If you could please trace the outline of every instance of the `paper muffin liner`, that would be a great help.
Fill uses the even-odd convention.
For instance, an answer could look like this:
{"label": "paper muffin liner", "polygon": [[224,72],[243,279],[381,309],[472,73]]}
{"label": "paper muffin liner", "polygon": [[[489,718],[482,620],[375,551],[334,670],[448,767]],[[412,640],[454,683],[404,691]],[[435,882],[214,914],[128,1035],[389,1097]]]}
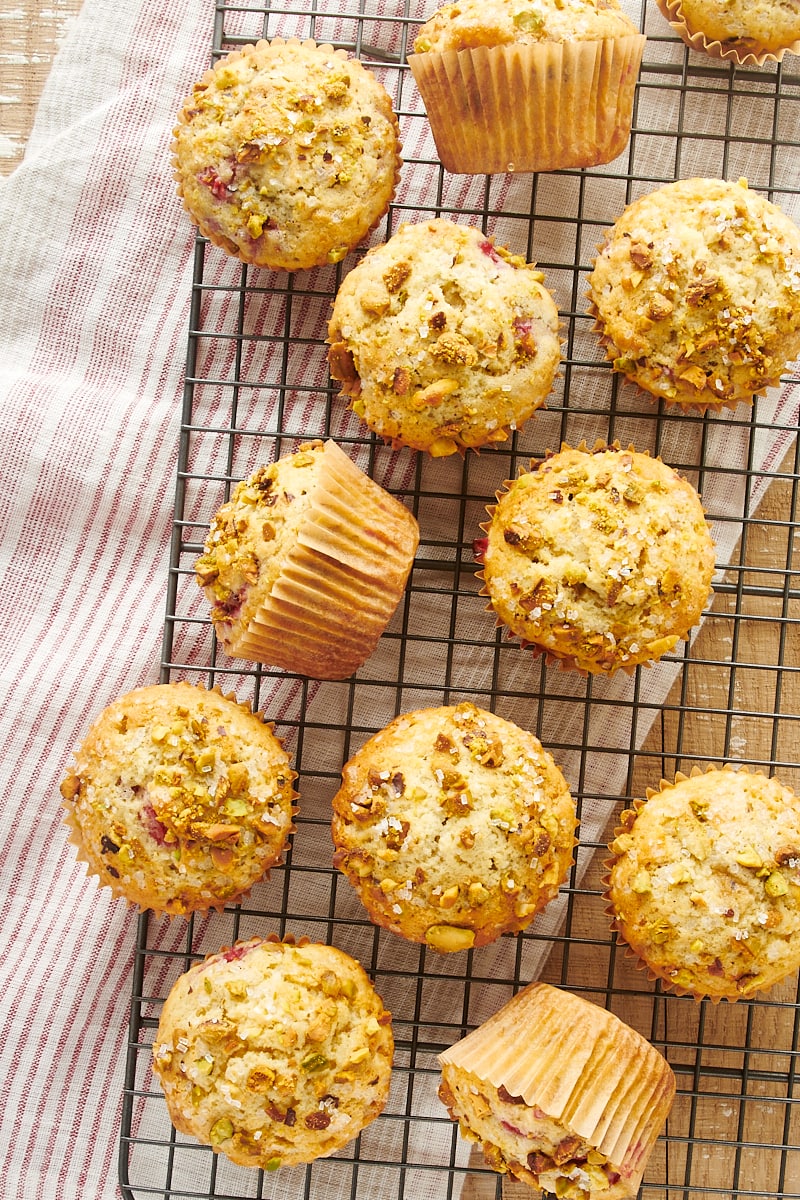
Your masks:
{"label": "paper muffin liner", "polygon": [[[652,798],[691,778],[721,772],[728,772],[758,775],[764,774],[739,764],[724,763],[720,766],[708,765],[703,769],[695,765],[688,773],[677,771],[672,779],[661,779],[657,787],[646,787],[645,799],[635,798],[630,807],[620,814],[620,823],[614,828],[613,837],[608,847],[611,856],[603,861],[603,873],[601,880],[606,913],[610,919],[610,929],[616,936],[617,944],[623,948],[625,958],[646,975],[647,980],[652,983],[659,983],[663,989],[679,996],[688,996],[699,1002],[706,999],[716,1006],[723,1000],[733,1004],[742,999],[752,998],[754,991],[748,997],[736,994],[711,994],[705,991],[684,987],[671,978],[652,969],[640,952],[627,941],[611,897],[611,870],[622,854],[615,846],[617,839],[627,834],[641,811]],[[762,995],[782,980],[777,979],[772,983],[757,989],[757,994]]]}
{"label": "paper muffin liner", "polygon": [[570,167],[586,167],[610,162],[622,152],[630,135],[635,87],[646,39],[642,34],[593,41],[547,42],[419,53],[409,56],[409,64],[423,99],[439,157],[446,169],[454,173],[489,173],[547,171]]}
{"label": "paper muffin liner", "polygon": [[[101,874],[85,851],[84,831],[72,803],[63,790],[65,784],[69,790],[69,781],[78,779],[75,767],[70,765],[62,782],[62,825],[67,829],[67,839],[74,849],[77,862],[85,867],[87,880],[94,880],[98,889],[108,889],[116,900],[123,900],[129,908],[142,912],[149,911],[159,916],[167,916],[171,921],[180,918],[187,918],[196,912],[223,911],[226,905],[240,902],[248,898],[254,885],[268,880],[272,869],[282,864],[289,837],[297,831],[294,821],[300,810],[296,802],[300,796],[292,786],[291,821],[286,830],[283,849],[267,870],[248,887],[217,902],[199,903],[194,907],[179,913],[161,904],[155,899],[147,904],[131,899],[121,882]],[[219,685],[207,689],[202,683],[181,681],[181,685],[205,693],[214,693],[233,703],[245,712],[260,718],[283,748],[283,742],[275,733],[273,723],[267,720],[263,711],[254,709],[248,702],[238,700],[233,692],[224,693]],[[297,778],[297,772],[288,764],[286,768],[291,785]],[[104,713],[104,708],[92,723],[91,729]]]}
{"label": "paper muffin liner", "polygon": [[229,652],[321,679],[343,679],[350,675],[370,656],[402,596],[419,540],[418,524],[408,509],[363,473],[333,441],[328,440],[325,447],[316,484],[294,546],[263,604]]}
{"label": "paper muffin liner", "polygon": [[[188,206],[184,194],[181,168],[177,145],[182,126],[188,125],[187,109],[191,110],[191,96],[181,106],[173,132],[172,155],[173,178],[176,184],[176,190],[184,210],[201,235],[228,254],[247,264],[277,270],[286,269],[279,263],[270,263],[245,254],[240,246],[222,233],[211,218],[197,212]],[[265,50],[274,45],[303,46],[349,62],[357,62],[367,75],[375,79],[374,73],[359,60],[350,58],[346,50],[334,48],[330,43],[318,43],[313,39],[275,37],[270,40],[261,39],[254,43],[249,43],[219,59],[197,82],[210,83],[217,72],[233,62]],[[396,113],[391,109],[391,121],[395,143],[394,183],[383,210],[357,240],[347,247],[348,251],[367,239],[384,217],[394,199],[399,182],[402,168],[400,129]],[[304,261],[302,265],[292,269],[310,269],[340,261],[345,255],[338,253],[332,258],[330,249],[313,261]]]}
{"label": "paper muffin liner", "polygon": [[567,991],[534,980],[475,1031],[439,1056],[439,1065],[469,1072],[497,1089],[502,1087],[513,1096],[521,1096],[529,1107],[535,1107],[604,1154],[634,1195],[644,1172],[647,1160],[671,1107],[675,1091],[674,1074],[663,1056],[642,1036],[611,1013]]}
{"label": "paper muffin liner", "polygon": [[756,46],[746,48],[710,39],[701,31],[691,31],[682,16],[682,0],[656,0],[656,4],[675,32],[689,48],[716,58],[732,62],[739,66],[761,66],[768,62],[781,62],[786,52],[800,54],[800,39],[777,51],[761,49]]}

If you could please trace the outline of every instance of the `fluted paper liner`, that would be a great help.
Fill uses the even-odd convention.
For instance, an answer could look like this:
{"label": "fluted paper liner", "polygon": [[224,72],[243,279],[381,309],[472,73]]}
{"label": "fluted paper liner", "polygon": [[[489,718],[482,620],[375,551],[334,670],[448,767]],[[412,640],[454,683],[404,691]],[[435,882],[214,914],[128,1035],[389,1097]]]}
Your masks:
{"label": "fluted paper liner", "polygon": [[325,680],[349,677],[372,652],[402,596],[419,540],[418,524],[407,508],[362,472],[334,442],[329,440],[326,444],[317,481],[297,537],[297,542],[265,601],[230,652]]}
{"label": "fluted paper liner", "polygon": [[635,88],[646,38],[641,34],[633,34],[615,38],[560,43],[548,42],[411,54],[409,64],[423,99],[439,157],[446,169],[454,173],[531,172],[598,165],[611,161],[625,149],[630,133]]}
{"label": "fluted paper liner", "polygon": [[603,1153],[634,1196],[638,1188],[650,1153],[669,1112],[675,1092],[674,1074],[664,1058],[646,1039],[608,1011],[568,992],[540,982],[532,982],[480,1027],[438,1057],[441,1067],[467,1071],[496,1088],[503,1086],[512,1096],[521,1096],[529,1106],[536,1107]]}
{"label": "fluted paper liner", "polygon": [[656,0],[657,6],[668,21],[675,32],[689,48],[713,57],[729,61],[740,66],[761,66],[768,62],[781,62],[786,51],[800,55],[800,39],[776,51],[743,46],[711,39],[701,31],[692,32],[682,17],[682,0]]}

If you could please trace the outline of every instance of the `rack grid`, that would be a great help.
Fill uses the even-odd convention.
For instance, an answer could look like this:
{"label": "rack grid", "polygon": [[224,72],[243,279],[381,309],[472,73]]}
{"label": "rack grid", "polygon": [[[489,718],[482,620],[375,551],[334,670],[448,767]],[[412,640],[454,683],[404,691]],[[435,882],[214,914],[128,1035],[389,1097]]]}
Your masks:
{"label": "rack grid", "polygon": [[[142,915],[138,926],[119,1161],[121,1190],[128,1200],[241,1200],[252,1197],[448,1200],[529,1197],[531,1190],[491,1172],[462,1139],[437,1098],[437,1054],[483,1020],[530,979],[539,977],[605,1005],[648,1037],[666,1054],[678,1078],[677,1100],[641,1186],[646,1200],[800,1200],[800,990],[796,976],[756,999],[717,1006],[665,993],[616,946],[602,898],[603,851],[621,808],[662,779],[694,765],[743,763],[800,790],[797,750],[800,707],[800,464],[796,375],[750,407],[705,414],[679,412],[620,383],[605,360],[586,308],[585,281],[598,242],[629,201],[677,177],[741,177],[796,218],[800,212],[800,80],[794,58],[746,70],[686,50],[650,2],[624,5],[648,37],[628,149],[608,167],[539,175],[476,177],[448,175],[439,164],[405,55],[430,8],[420,0],[300,0],[282,7],[249,1],[215,6],[212,57],[262,37],[299,36],[344,47],[375,71],[393,98],[405,147],[402,179],[390,211],[368,243],[383,241],[404,221],[439,216],[473,224],[539,264],[560,308],[564,341],[563,369],[547,405],[506,443],[465,457],[437,460],[380,445],[349,410],[326,372],[327,315],[340,280],[365,247],[335,267],[288,275],[247,268],[197,237],[161,676],[218,685],[266,712],[294,758],[301,810],[287,859],[238,906],[171,922]],[[564,769],[582,824],[574,865],[558,899],[523,934],[474,951],[442,957],[373,926],[332,862],[329,807],[345,760],[398,712],[470,699],[534,731]],[[241,937],[272,932],[331,942],[361,960],[393,1014],[396,1054],[388,1108],[355,1142],[327,1160],[271,1174],[236,1166],[173,1130],[150,1068],[150,1049],[162,1001],[178,975],[199,958]],[[474,544],[497,488],[549,448],[598,439],[646,448],[683,472],[701,491],[718,547],[714,598],[695,637],[666,660],[631,677],[587,678],[549,666],[503,636],[480,595]],[[211,518],[238,479],[310,438],[329,436],[416,513],[421,544],[406,593],[375,653],[350,681],[325,683],[227,658],[218,648],[192,571]]]}

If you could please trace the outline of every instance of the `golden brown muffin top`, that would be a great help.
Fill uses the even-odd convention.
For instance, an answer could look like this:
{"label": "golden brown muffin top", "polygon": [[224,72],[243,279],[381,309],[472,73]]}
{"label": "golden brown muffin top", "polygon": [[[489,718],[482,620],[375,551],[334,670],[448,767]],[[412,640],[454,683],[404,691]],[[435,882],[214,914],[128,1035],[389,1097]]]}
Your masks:
{"label": "golden brown muffin top", "polygon": [[126,694],[103,710],[76,751],[75,764],[60,786],[68,818],[78,848],[99,880],[140,907],[179,913],[210,908],[242,894],[277,861],[292,827],[293,773],[287,754],[268,723],[232,698],[185,683],[152,685]]}
{"label": "golden brown muffin top", "polygon": [[174,142],[176,177],[186,208],[200,228],[210,239],[244,261],[289,271],[338,261],[368,233],[386,210],[395,187],[400,166],[397,124],[388,94],[378,80],[357,61],[329,46],[278,38],[242,48],[225,57],[196,84],[180,112]]}
{"label": "golden brown muffin top", "polygon": [[747,401],[778,380],[787,363],[800,351],[800,231],[779,208],[748,188],[747,183],[700,178],[677,181],[648,194],[631,204],[608,233],[589,277],[591,306],[614,367],[647,391],[679,404],[703,407]]}
{"label": "golden brown muffin top", "polygon": [[177,979],[164,1005],[153,1049],[153,1066],[164,1090],[174,1126],[220,1151],[239,1164],[274,1170],[281,1166],[309,1162],[344,1145],[381,1111],[388,1093],[393,1047],[390,1015],[360,965],[345,953],[331,946],[253,938],[210,956]]}
{"label": "golden brown muffin top", "polygon": [[698,495],[691,484],[659,460],[631,449],[599,445],[593,450],[566,447],[535,465],[509,484],[490,511],[483,565],[484,589],[499,620],[523,640],[583,671],[608,672],[657,659],[673,648],[697,620],[707,600],[714,564],[713,544]]}
{"label": "golden brown muffin top", "polygon": [[442,456],[504,440],[547,399],[560,359],[557,308],[535,265],[497,245],[479,229],[440,218],[402,226],[386,244],[373,248],[345,278],[336,297],[328,332],[331,372],[352,399],[352,408],[382,439]]}
{"label": "golden brown muffin top", "polygon": [[742,770],[712,770],[667,782],[621,815],[621,825],[613,844],[607,893],[619,934],[654,973],[676,988],[700,996],[735,1000],[767,988],[800,965],[800,800],[776,779]]}
{"label": "golden brown muffin top", "polygon": [[702,34],[707,42],[718,42],[726,49],[736,49],[742,58],[750,54],[758,56],[764,52],[778,54],[785,49],[792,47],[797,54],[800,41],[800,9],[796,4],[773,0],[681,0],[675,15],[685,23],[689,34]]}
{"label": "golden brown muffin top", "polygon": [[424,941],[442,952],[486,944],[506,931],[523,929],[556,893],[571,861],[576,814],[566,781],[553,760],[531,733],[468,702],[403,714],[370,739],[344,767],[342,787],[333,799],[335,861],[358,891],[373,920],[414,941]]}

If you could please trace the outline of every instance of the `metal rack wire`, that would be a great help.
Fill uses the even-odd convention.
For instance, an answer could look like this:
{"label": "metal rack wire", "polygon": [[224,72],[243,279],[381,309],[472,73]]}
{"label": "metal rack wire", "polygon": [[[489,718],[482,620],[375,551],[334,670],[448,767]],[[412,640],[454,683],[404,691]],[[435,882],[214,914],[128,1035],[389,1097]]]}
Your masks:
{"label": "metal rack wire", "polygon": [[[293,753],[302,807],[288,859],[238,907],[174,923],[139,918],[120,1149],[120,1181],[125,1197],[222,1198],[309,1196],[443,1200],[532,1194],[489,1171],[468,1149],[436,1098],[436,1056],[536,975],[608,1006],[664,1050],[678,1077],[678,1098],[646,1173],[641,1195],[672,1200],[800,1198],[800,996],[795,977],[759,999],[716,1007],[663,993],[615,946],[602,901],[602,851],[620,807],[662,777],[695,764],[743,761],[800,788],[796,753],[800,691],[799,485],[796,410],[789,388],[730,413],[695,416],[658,405],[612,378],[586,314],[585,281],[597,242],[628,201],[675,177],[747,175],[750,185],[789,210],[799,195],[800,82],[795,59],[746,71],[686,51],[654,7],[627,8],[648,36],[629,148],[609,167],[536,176],[449,177],[439,165],[404,56],[417,24],[430,13],[421,0],[393,0],[368,11],[365,0],[298,0],[281,8],[247,0],[216,6],[213,54],[280,32],[342,45],[376,70],[396,104],[405,148],[403,179],[388,216],[370,241],[381,241],[403,221],[441,214],[477,225],[540,264],[563,316],[564,370],[546,407],[506,444],[462,459],[435,460],[377,445],[330,384],[323,345],[329,307],[343,273],[355,262],[290,276],[249,269],[197,239],[161,678],[215,683],[264,709]],[[399,712],[469,698],[532,729],[563,766],[579,806],[582,840],[563,895],[524,934],[476,951],[442,957],[373,927],[332,865],[328,814],[342,765],[363,741]],[[332,942],[361,960],[393,1014],[397,1053],[386,1113],[333,1158],[272,1175],[237,1167],[173,1131],[150,1069],[150,1047],[161,1004],[174,979],[196,959],[244,935],[273,932]],[[698,484],[715,530],[719,553],[714,602],[693,642],[660,666],[623,680],[583,680],[536,661],[496,630],[479,594],[473,545],[495,490],[544,449],[581,439],[621,440],[660,455]],[[237,480],[311,436],[333,436],[373,477],[406,501],[420,521],[422,540],[406,596],[374,655],[350,682],[326,684],[228,659],[217,649],[192,569],[211,517]]]}

